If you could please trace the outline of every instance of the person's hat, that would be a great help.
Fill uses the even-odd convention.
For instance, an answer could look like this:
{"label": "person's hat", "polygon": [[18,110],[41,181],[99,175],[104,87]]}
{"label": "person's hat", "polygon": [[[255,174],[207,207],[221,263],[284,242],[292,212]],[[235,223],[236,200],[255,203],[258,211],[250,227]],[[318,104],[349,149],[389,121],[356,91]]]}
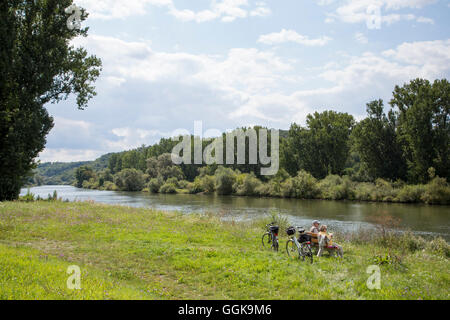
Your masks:
{"label": "person's hat", "polygon": [[320,221],[318,220],[314,220],[312,223],[313,225],[317,223],[318,224],[320,224]]}

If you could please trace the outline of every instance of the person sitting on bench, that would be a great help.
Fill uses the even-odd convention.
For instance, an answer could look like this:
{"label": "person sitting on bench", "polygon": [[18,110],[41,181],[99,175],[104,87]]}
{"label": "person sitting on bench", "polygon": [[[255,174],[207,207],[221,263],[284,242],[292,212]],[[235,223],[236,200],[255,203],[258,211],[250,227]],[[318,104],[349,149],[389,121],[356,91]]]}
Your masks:
{"label": "person sitting on bench", "polygon": [[318,236],[319,248],[317,255],[319,258],[322,254],[324,249],[329,250],[336,250],[338,255],[338,256],[343,257],[343,251],[342,247],[337,244],[334,244],[332,240],[333,234],[328,234],[327,231],[327,226],[325,225],[320,226],[320,231]]}
{"label": "person sitting on bench", "polygon": [[315,219],[312,223],[312,228],[311,226],[310,232],[314,234],[318,234],[319,232],[320,221],[316,220]]}

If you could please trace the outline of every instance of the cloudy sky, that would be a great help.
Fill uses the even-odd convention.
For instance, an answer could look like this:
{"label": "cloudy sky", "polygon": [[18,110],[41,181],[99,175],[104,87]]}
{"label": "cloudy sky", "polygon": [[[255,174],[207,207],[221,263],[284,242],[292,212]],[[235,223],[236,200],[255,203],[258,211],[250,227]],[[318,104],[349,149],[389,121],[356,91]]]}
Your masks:
{"label": "cloudy sky", "polygon": [[40,155],[41,162],[93,160],[104,153],[129,149],[145,144],[149,145],[181,128],[193,132],[194,121],[202,120],[204,129],[224,130],[255,124],[285,129],[293,122],[304,124],[307,113],[329,109],[352,113],[358,120],[365,115],[365,103],[380,98],[388,101],[394,86],[418,77],[431,79],[450,77],[450,0],[126,0],[74,0],[76,4],[87,9],[91,16],[83,24],[90,27],[89,37],[73,42],[77,46],[81,45],[103,60],[103,72],[96,84],[98,94],[84,111],[77,110],[73,99],[48,107],[56,125],[48,137],[47,147]]}

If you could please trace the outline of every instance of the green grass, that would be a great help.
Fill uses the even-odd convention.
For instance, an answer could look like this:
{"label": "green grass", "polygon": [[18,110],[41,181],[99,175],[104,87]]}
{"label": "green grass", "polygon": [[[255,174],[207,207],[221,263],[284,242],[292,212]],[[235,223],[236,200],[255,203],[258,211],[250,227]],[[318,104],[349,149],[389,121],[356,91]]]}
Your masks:
{"label": "green grass", "polygon": [[[8,202],[0,203],[0,299],[420,299],[449,299],[449,259],[445,255],[421,250],[410,252],[401,248],[389,250],[391,254],[400,257],[401,263],[381,265],[381,290],[369,290],[366,285],[367,277],[366,268],[373,263],[374,257],[386,254],[388,249],[376,244],[362,244],[342,242],[346,254],[343,260],[326,256],[316,260],[312,265],[296,260],[289,260],[283,250],[277,253],[262,250],[260,242],[262,222],[246,223],[224,222],[213,216],[187,215],[150,210],[76,202]],[[65,284],[69,276],[66,272],[69,265],[78,265],[81,269],[81,290],[68,290]],[[286,239],[279,240],[282,249]]]}

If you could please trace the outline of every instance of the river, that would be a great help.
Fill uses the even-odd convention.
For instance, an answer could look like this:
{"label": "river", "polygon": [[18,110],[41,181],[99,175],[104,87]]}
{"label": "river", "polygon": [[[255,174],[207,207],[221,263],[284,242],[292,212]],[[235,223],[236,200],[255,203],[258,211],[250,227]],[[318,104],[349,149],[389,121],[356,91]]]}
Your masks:
{"label": "river", "polygon": [[[439,235],[450,241],[449,206],[433,206],[418,204],[369,203],[361,202],[287,199],[241,197],[231,196],[203,195],[174,195],[152,194],[140,192],[124,192],[81,189],[70,186],[42,186],[29,189],[32,193],[45,198],[55,190],[63,200],[76,201],[92,200],[99,203],[114,204],[136,207],[146,207],[169,211],[177,211],[185,213],[202,213],[209,212],[219,214],[227,214],[224,216],[239,219],[249,219],[262,216],[272,212],[278,212],[287,216],[292,224],[309,227],[314,218],[329,226],[329,230],[345,231],[355,231],[362,228],[372,228],[371,219],[376,215],[383,212],[400,219],[402,228],[407,229],[422,235]],[[28,189],[21,189],[21,195],[25,195]]]}

